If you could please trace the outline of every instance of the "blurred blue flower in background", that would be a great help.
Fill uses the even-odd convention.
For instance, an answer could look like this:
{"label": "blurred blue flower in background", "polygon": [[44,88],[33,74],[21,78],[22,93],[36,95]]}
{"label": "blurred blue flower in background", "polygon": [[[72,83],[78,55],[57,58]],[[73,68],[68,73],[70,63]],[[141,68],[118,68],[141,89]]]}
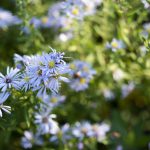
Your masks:
{"label": "blurred blue flower in background", "polygon": [[14,25],[22,23],[21,22],[21,21],[17,16],[11,15],[13,14],[9,11],[5,10],[1,8],[0,9],[0,28],[6,28],[11,25]]}
{"label": "blurred blue flower in background", "polygon": [[114,52],[115,52],[120,49],[124,49],[125,47],[125,45],[123,41],[122,40],[118,40],[114,38],[113,38],[111,42],[109,43],[108,41],[106,44],[106,48],[110,49]]}
{"label": "blurred blue flower in background", "polygon": [[52,119],[56,118],[56,115],[54,114],[50,114],[50,109],[48,108],[44,109],[42,108],[39,113],[35,113],[35,124],[39,125],[38,126],[38,133],[41,134],[56,134],[59,130],[58,123]]}
{"label": "blurred blue flower in background", "polygon": [[45,95],[44,99],[43,97],[43,102],[49,106],[53,108],[64,102],[66,97],[65,96],[61,96],[57,94],[54,94],[50,95]]}
{"label": "blurred blue flower in background", "polygon": [[82,91],[88,88],[88,85],[94,74],[96,74],[96,71],[92,69],[90,65],[88,63],[81,61],[77,60],[72,63],[70,65],[71,70],[69,74],[70,74],[71,78],[69,83],[70,87],[76,91]]}
{"label": "blurred blue flower in background", "polygon": [[143,32],[142,30],[141,34],[144,38],[148,38],[148,37],[150,33],[150,23],[148,22],[149,23],[144,23],[143,28]]}
{"label": "blurred blue flower in background", "polygon": [[21,146],[26,149],[32,148],[33,145],[38,145],[39,146],[43,145],[43,140],[38,134],[34,134],[30,131],[24,131],[24,137],[22,137],[21,142]]}
{"label": "blurred blue flower in background", "polygon": [[121,88],[122,96],[124,98],[129,95],[130,92],[135,88],[135,84],[132,82],[131,82],[127,84],[123,84]]}

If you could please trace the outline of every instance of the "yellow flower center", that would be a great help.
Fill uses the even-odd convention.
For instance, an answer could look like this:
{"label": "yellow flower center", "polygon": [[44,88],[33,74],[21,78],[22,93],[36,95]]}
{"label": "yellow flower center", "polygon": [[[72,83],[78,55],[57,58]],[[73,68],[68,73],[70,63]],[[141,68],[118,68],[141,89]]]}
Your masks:
{"label": "yellow flower center", "polygon": [[75,69],[76,68],[74,64],[70,64],[70,69]]}
{"label": "yellow flower center", "polygon": [[79,9],[78,8],[74,8],[72,11],[73,16],[74,15],[78,15],[79,13]]}
{"label": "yellow flower center", "polygon": [[42,23],[46,24],[48,21],[48,17],[44,17],[41,19]]}
{"label": "yellow flower center", "polygon": [[29,77],[25,77],[24,79],[27,83],[29,81]]}
{"label": "yellow flower center", "polygon": [[54,61],[50,61],[49,64],[49,68],[53,68],[55,66],[55,62]]}
{"label": "yellow flower center", "polygon": [[81,84],[85,84],[86,82],[85,78],[80,78],[80,82]]}
{"label": "yellow flower center", "polygon": [[118,47],[118,43],[116,42],[112,42],[111,44],[113,48],[117,48]]}
{"label": "yellow flower center", "polygon": [[57,98],[56,97],[52,97],[50,101],[53,103],[56,103],[57,102]]}

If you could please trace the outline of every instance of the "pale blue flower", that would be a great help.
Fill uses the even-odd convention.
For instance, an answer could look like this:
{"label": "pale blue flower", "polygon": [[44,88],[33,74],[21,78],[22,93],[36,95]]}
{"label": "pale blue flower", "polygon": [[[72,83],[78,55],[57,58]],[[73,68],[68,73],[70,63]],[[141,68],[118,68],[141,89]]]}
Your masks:
{"label": "pale blue flower", "polygon": [[65,27],[69,21],[69,20],[66,16],[63,10],[64,10],[64,2],[60,2],[56,3],[50,7],[49,11],[48,12],[48,18],[50,19],[52,27],[56,28]]}
{"label": "pale blue flower", "polygon": [[101,142],[105,140],[106,138],[106,133],[110,131],[110,125],[106,123],[102,123],[100,124],[94,124],[92,127],[92,128],[94,135],[93,135],[97,140],[97,141]]}
{"label": "pale blue flower", "polygon": [[12,87],[18,90],[21,88],[20,81],[20,76],[19,69],[15,68],[15,69],[7,67],[7,73],[5,77],[1,72],[0,75],[0,87],[2,92],[6,92],[7,90],[12,88]]}
{"label": "pale blue flower", "polygon": [[116,150],[123,150],[123,146],[121,145],[117,145]]}
{"label": "pale blue flower", "polygon": [[143,28],[143,32],[142,30],[141,34],[144,38],[148,38],[148,37],[150,33],[150,23],[148,22],[149,23],[144,23]]}
{"label": "pale blue flower", "polygon": [[5,113],[11,114],[10,110],[11,112],[11,107],[9,106],[5,106],[7,105],[0,104],[0,117],[4,116],[2,115],[2,111],[7,112]]}
{"label": "pale blue flower", "polygon": [[77,145],[78,150],[80,150],[84,149],[84,145],[83,142],[79,142]]}
{"label": "pale blue flower", "polygon": [[62,42],[66,42],[73,38],[73,33],[70,31],[62,33],[60,33],[60,35],[58,36],[58,40]]}
{"label": "pale blue flower", "polygon": [[77,1],[72,0],[68,0],[63,4],[65,5],[65,9],[64,10],[66,13],[68,17],[77,19],[82,20],[84,16],[84,5],[82,1],[80,0],[75,0]]}
{"label": "pale blue flower", "polygon": [[48,28],[52,27],[52,24],[50,18],[47,16],[43,16],[45,17],[42,17],[40,21],[41,21],[41,27],[44,28]]}
{"label": "pale blue flower", "polygon": [[50,109],[42,109],[40,112],[35,114],[35,122],[34,120],[35,124],[39,125],[38,126],[38,133],[41,134],[54,134],[58,133],[59,130],[58,123],[52,119],[56,118],[56,115],[54,114],[50,114]]}
{"label": "pale blue flower", "polygon": [[11,25],[20,24],[21,22],[21,20],[17,17],[12,15],[12,13],[6,10],[4,10],[0,8],[0,28],[5,28]]}
{"label": "pale blue flower", "polygon": [[125,47],[125,45],[123,41],[122,40],[118,40],[114,38],[113,38],[111,42],[109,43],[108,41],[106,44],[106,48],[110,49],[114,52],[115,52],[120,49],[124,49]]}
{"label": "pale blue flower", "polygon": [[71,131],[72,129],[68,123],[67,123],[63,125],[59,131],[59,133],[55,135],[52,135],[50,139],[48,140],[51,142],[53,142],[58,143],[59,141],[59,137],[58,136],[60,132],[61,136],[61,139],[64,144],[65,144],[74,137],[71,135]]}
{"label": "pale blue flower", "polygon": [[88,88],[88,85],[90,81],[93,77],[93,76],[96,72],[97,71],[93,70],[89,64],[85,62],[80,61],[76,60],[78,61],[75,61],[72,63],[70,65],[71,70],[69,74],[70,74],[71,78],[69,83],[70,87],[76,91],[82,91]]}
{"label": "pale blue flower", "polygon": [[109,89],[104,89],[103,92],[103,96],[104,96],[106,100],[113,100],[115,98],[115,94],[113,93],[114,92]]}
{"label": "pale blue flower", "polygon": [[25,91],[25,92],[30,89],[31,89],[32,84],[31,86],[30,81],[30,80],[29,76],[25,73],[23,74],[22,75],[20,83],[23,91],[24,89]]}
{"label": "pale blue flower", "polygon": [[101,4],[102,2],[102,0],[91,0],[93,1],[89,0],[80,0],[83,2],[84,6],[84,15],[86,16],[93,15],[96,11],[97,6]]}
{"label": "pale blue flower", "polygon": [[86,137],[91,137],[93,135],[92,126],[89,122],[81,122],[83,123],[77,122],[72,129],[72,134],[77,138],[80,140],[84,140],[82,139]]}
{"label": "pale blue flower", "polygon": [[129,95],[132,90],[133,92],[134,87],[135,89],[135,84],[132,82],[128,83],[130,84],[123,84],[121,88],[122,97],[124,98]]}
{"label": "pale blue flower", "polygon": [[60,53],[55,50],[51,48],[53,52],[49,53],[43,53],[42,55],[26,56],[22,56],[15,54],[15,55],[14,59],[16,64],[20,64],[25,70],[25,71],[22,76],[20,85],[22,85],[22,88],[26,90],[25,91],[29,89],[32,89],[32,91],[37,91],[37,96],[42,98],[45,95],[50,91],[55,92],[57,93],[59,89],[61,82],[61,81],[68,82],[69,82],[68,78],[64,77],[64,75],[68,73],[70,71],[69,67],[63,59],[64,57],[64,53]]}
{"label": "pale blue flower", "polygon": [[44,143],[42,138],[37,134],[34,135],[31,131],[25,131],[24,133],[24,137],[22,137],[21,142],[21,146],[26,149],[32,148],[34,144],[35,145],[42,146],[43,144]]}
{"label": "pale blue flower", "polygon": [[40,28],[41,26],[41,20],[35,17],[34,17],[30,20],[30,24],[35,28]]}
{"label": "pale blue flower", "polygon": [[143,4],[145,9],[148,9],[150,6],[150,5],[147,0],[141,0],[141,1]]}
{"label": "pale blue flower", "polygon": [[53,93],[52,95],[45,95],[44,99],[43,97],[43,102],[49,106],[53,108],[57,106],[63,102],[64,102],[66,97],[65,96],[61,96]]}

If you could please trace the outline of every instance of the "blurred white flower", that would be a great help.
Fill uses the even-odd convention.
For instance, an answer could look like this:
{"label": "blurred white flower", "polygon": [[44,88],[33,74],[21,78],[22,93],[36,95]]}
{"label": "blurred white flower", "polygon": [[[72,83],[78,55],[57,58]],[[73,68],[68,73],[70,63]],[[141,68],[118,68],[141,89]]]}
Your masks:
{"label": "blurred white flower", "polygon": [[113,73],[113,79],[117,81],[122,80],[124,78],[125,74],[121,69],[116,69]]}
{"label": "blurred white flower", "polygon": [[65,33],[61,33],[58,38],[60,41],[65,42],[66,42],[72,38],[73,38],[73,34],[71,32],[67,32]]}
{"label": "blurred white flower", "polygon": [[115,98],[115,94],[110,90],[108,89],[104,89],[103,92],[103,96],[104,96],[106,100],[111,100]]}
{"label": "blurred white flower", "polygon": [[145,9],[149,8],[150,6],[150,4],[145,0],[141,0],[141,1],[143,4]]}
{"label": "blurred white flower", "polygon": [[135,88],[135,84],[132,82],[128,83],[130,84],[124,84],[121,89],[122,93],[122,97],[124,98],[129,95],[130,92]]}
{"label": "blurred white flower", "polygon": [[110,125],[106,124],[107,123],[103,123],[101,124],[97,124],[93,125],[93,128],[92,126],[94,133],[95,131],[95,136],[96,136],[98,141],[100,142],[106,139],[106,134],[110,129]]}

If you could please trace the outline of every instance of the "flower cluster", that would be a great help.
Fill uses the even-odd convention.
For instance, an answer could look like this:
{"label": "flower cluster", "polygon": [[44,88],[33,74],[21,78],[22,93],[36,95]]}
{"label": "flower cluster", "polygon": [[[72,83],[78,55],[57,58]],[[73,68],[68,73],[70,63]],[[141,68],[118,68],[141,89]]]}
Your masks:
{"label": "flower cluster", "polygon": [[111,39],[113,40],[109,43],[108,41],[106,44],[106,48],[110,49],[114,52],[115,52],[120,49],[124,49],[125,47],[125,45],[123,41],[122,40],[118,40],[114,38],[115,39]]}
{"label": "flower cluster", "polygon": [[71,78],[69,83],[70,87],[76,91],[82,91],[88,88],[88,85],[93,76],[96,72],[96,71],[92,69],[90,65],[88,63],[77,60],[72,63],[70,65],[71,70],[69,74],[70,74],[70,78]]}
{"label": "flower cluster", "polygon": [[[44,125],[42,129],[46,131],[46,129],[50,128],[56,131],[58,131],[54,133],[54,132],[49,134],[50,136],[48,143],[49,142],[55,144],[59,144],[60,140],[63,144],[66,144],[73,139],[76,139],[78,144],[77,147],[82,143],[82,147],[84,147],[84,140],[87,139],[95,139],[95,141],[100,142],[102,142],[106,140],[107,138],[107,132],[111,131],[110,130],[110,125],[106,123],[100,123],[102,124],[95,123],[97,124],[92,124],[86,121],[82,122],[77,122],[73,125],[69,125],[68,123],[64,124],[59,130],[55,130],[57,127],[56,125],[55,128],[51,126],[49,126],[53,124],[49,124],[48,128],[44,128]],[[24,133],[24,137],[22,137],[21,144],[23,148],[30,148],[35,145],[40,145],[44,144],[44,141],[42,137],[38,131],[35,135],[30,131],[25,131]]]}
{"label": "flower cluster", "polygon": [[106,140],[106,135],[110,130],[110,125],[106,123],[100,123],[102,124],[95,123],[97,124],[92,124],[86,121],[82,122],[76,122],[74,125],[64,124],[61,128],[59,132],[61,133],[51,136],[50,141],[50,142],[54,142],[57,143],[59,139],[59,135],[61,134],[61,139],[64,144],[65,144],[69,141],[73,139],[77,139],[77,141],[80,145],[82,143],[83,148],[84,146],[84,140],[92,138],[99,142],[104,142],[102,141]]}
{"label": "flower cluster", "polygon": [[68,0],[63,2],[58,2],[53,5],[49,8],[47,16],[42,17],[40,18],[34,17],[30,20],[30,24],[34,26],[36,28],[49,28],[51,27],[58,28],[62,27],[65,28],[69,26],[73,23],[74,19],[81,20],[86,16],[94,14],[96,11],[97,6],[101,4],[102,1],[100,0],[92,0],[94,1],[86,0],[75,0],[77,1],[72,0]]}
{"label": "flower cluster", "polygon": [[6,10],[4,10],[0,8],[0,28],[6,28],[11,25],[20,24],[21,22],[21,20],[16,16],[12,15],[12,13]]}
{"label": "flower cluster", "polygon": [[50,53],[43,53],[42,55],[26,56],[22,56],[15,54],[15,55],[14,59],[16,64],[16,68],[15,69],[7,67],[7,72],[4,76],[1,72],[0,75],[0,90],[1,88],[0,97],[0,104],[3,104],[11,94],[12,90],[12,89],[19,90],[24,90],[25,92],[28,90],[32,90],[33,92],[37,91],[37,96],[44,99],[51,93],[57,93],[59,89],[60,85],[60,81],[69,82],[69,79],[64,76],[67,73],[69,73],[69,67],[63,59],[64,55],[64,53],[59,53],[54,50]]}

